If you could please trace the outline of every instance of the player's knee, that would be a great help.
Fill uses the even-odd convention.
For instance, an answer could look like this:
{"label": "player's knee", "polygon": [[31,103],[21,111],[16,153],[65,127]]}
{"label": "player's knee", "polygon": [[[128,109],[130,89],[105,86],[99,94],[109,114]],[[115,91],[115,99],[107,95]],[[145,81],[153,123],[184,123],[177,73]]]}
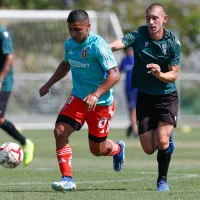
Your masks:
{"label": "player's knee", "polygon": [[165,137],[160,137],[158,138],[157,139],[157,145],[158,149],[162,150],[166,149],[169,145],[169,138]]}
{"label": "player's knee", "polygon": [[143,147],[143,150],[146,154],[151,155],[155,152],[155,148],[149,147]]}
{"label": "player's knee", "polygon": [[61,137],[64,131],[64,126],[60,124],[56,125],[56,126],[54,130],[54,134],[55,138],[57,138]]}

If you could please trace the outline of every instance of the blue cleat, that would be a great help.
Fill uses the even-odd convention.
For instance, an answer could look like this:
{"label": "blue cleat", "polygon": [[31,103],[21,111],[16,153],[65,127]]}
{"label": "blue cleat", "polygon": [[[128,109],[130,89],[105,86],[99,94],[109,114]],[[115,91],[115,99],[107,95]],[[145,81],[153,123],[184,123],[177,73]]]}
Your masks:
{"label": "blue cleat", "polygon": [[113,157],[113,165],[114,171],[118,172],[122,169],[125,162],[125,142],[122,140],[120,140],[116,142],[120,145],[121,149],[119,153],[120,154],[118,154],[114,156]]}
{"label": "blue cleat", "polygon": [[63,192],[76,190],[76,185],[73,179],[69,177],[64,177],[59,181],[61,182],[53,182],[52,184],[52,188],[53,190]]}
{"label": "blue cleat", "polygon": [[173,130],[172,132],[169,139],[169,145],[171,153],[172,154],[174,152],[175,146],[173,139]]}
{"label": "blue cleat", "polygon": [[166,181],[162,179],[160,179],[157,183],[157,190],[158,192],[162,192],[169,191],[169,189],[168,185]]}

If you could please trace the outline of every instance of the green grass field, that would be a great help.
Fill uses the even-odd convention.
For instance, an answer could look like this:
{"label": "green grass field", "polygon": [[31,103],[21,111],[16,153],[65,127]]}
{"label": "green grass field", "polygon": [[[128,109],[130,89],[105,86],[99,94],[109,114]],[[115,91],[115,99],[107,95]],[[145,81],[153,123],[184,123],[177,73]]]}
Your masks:
{"label": "green grass field", "polygon": [[[57,181],[61,178],[55,154],[55,150],[54,139],[52,130],[32,131],[23,131],[24,135],[31,139],[35,142],[35,155],[33,163],[28,168],[21,165],[15,169],[5,169],[0,166],[0,200],[7,200],[13,199],[22,200],[26,199],[33,200],[73,200],[127,200],[131,199],[144,200],[160,200],[164,199],[169,200],[200,200],[200,129],[195,128],[189,133],[182,133],[180,129],[175,129],[175,135],[176,149],[172,159],[171,166],[169,172],[168,181],[171,192],[160,193],[156,192],[157,167],[156,154],[149,156],[143,153],[138,140],[133,138],[129,139],[125,138],[124,130],[116,129],[112,129],[110,133],[110,138],[114,140],[124,139],[126,143],[126,162],[123,170],[117,173],[112,170],[112,157],[96,157],[89,153],[86,129],[73,134],[70,142],[73,149],[73,176],[77,185],[77,191],[73,192],[62,193],[56,192],[51,189],[51,182]],[[0,144],[13,140],[1,131]]]}

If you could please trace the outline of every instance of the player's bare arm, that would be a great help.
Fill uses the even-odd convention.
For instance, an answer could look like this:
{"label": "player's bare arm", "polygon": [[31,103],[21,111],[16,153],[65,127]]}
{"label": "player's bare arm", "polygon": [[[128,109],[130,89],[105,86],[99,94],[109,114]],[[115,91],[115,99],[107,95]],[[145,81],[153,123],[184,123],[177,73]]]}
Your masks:
{"label": "player's bare arm", "polygon": [[152,75],[156,76],[160,81],[167,83],[171,82],[175,82],[177,80],[178,76],[179,69],[180,67],[178,66],[180,65],[174,66],[169,65],[168,67],[169,71],[164,73],[162,72],[161,71],[160,66],[156,64],[148,64],[147,67],[148,68],[151,70]]}
{"label": "player's bare arm", "polygon": [[99,97],[105,93],[115,85],[120,79],[120,73],[117,66],[107,71],[108,75],[106,79],[102,85],[98,87],[96,91],[94,93],[90,94],[89,95],[85,97],[83,101],[85,101],[87,105],[89,110],[94,110],[98,101]]}
{"label": "player's bare arm", "polygon": [[10,70],[10,68],[13,64],[14,56],[13,54],[8,54],[5,61],[4,65],[0,73],[0,82],[2,82],[7,74]]}
{"label": "player's bare arm", "polygon": [[126,48],[125,47],[125,46],[121,39],[118,39],[110,43],[109,44],[110,47],[113,52],[119,50]]}
{"label": "player's bare arm", "polygon": [[53,75],[45,85],[40,88],[39,92],[40,96],[42,96],[46,95],[49,91],[49,90],[54,84],[60,80],[65,77],[70,70],[70,66],[69,63],[68,63],[64,61],[62,61],[58,67]]}

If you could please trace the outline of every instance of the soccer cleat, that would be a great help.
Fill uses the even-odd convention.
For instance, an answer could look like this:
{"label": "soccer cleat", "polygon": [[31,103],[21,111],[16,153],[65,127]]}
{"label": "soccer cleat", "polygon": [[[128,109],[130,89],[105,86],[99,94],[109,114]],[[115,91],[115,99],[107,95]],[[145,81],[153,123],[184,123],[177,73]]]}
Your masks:
{"label": "soccer cleat", "polygon": [[74,181],[71,177],[63,177],[60,182],[53,182],[52,184],[52,188],[53,190],[63,192],[76,190],[76,185]]}
{"label": "soccer cleat", "polygon": [[118,154],[114,156],[113,157],[113,165],[114,171],[118,172],[119,171],[122,169],[125,162],[125,142],[122,140],[120,140],[116,142],[120,145],[121,149],[119,153],[120,154]]}
{"label": "soccer cleat", "polygon": [[160,179],[159,181],[158,179],[157,186],[157,190],[158,192],[162,192],[169,191],[169,189],[168,185],[166,181],[162,179]]}
{"label": "soccer cleat", "polygon": [[169,145],[171,153],[172,154],[174,152],[175,146],[173,139],[173,130],[172,132],[169,139]]}
{"label": "soccer cleat", "polygon": [[33,158],[34,148],[34,144],[31,140],[27,139],[26,138],[26,143],[27,144],[23,145],[24,159],[23,158],[24,163],[24,166],[27,166],[32,162]]}

